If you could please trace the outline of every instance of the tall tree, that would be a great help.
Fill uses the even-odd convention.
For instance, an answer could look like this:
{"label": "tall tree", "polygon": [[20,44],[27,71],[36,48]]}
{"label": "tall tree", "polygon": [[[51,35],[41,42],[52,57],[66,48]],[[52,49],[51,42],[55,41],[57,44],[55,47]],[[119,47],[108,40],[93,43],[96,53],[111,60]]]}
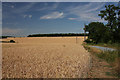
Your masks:
{"label": "tall tree", "polygon": [[107,27],[111,28],[108,30],[110,31],[109,34],[111,36],[110,40],[111,38],[112,42],[114,42],[118,41],[118,33],[120,30],[118,29],[120,25],[120,18],[119,13],[120,15],[119,8],[120,10],[119,6],[109,5],[104,7],[107,9],[100,11],[100,14],[97,14],[102,17],[100,18],[104,18],[104,20],[108,21]]}
{"label": "tall tree", "polygon": [[[92,39],[93,42],[98,43],[98,42],[105,42],[106,39],[109,39],[107,37],[104,37],[105,35],[108,35],[106,34],[107,27],[104,26],[104,24],[100,22],[91,22],[91,23],[89,23],[88,25],[85,26],[85,31],[89,32],[88,39]],[[104,32],[104,33],[103,33]],[[106,39],[105,38],[106,38]],[[107,40],[108,41],[108,40]]]}
{"label": "tall tree", "polygon": [[104,18],[104,20],[108,21],[108,22],[107,26],[110,27],[111,31],[115,31],[114,30],[116,27],[117,16],[116,13],[116,7],[113,5],[109,5],[104,7],[107,9],[100,11],[100,14],[97,14],[102,17],[100,18]]}
{"label": "tall tree", "polygon": [[118,17],[117,20],[117,28],[115,36],[115,40],[116,38],[117,42],[120,42],[120,2],[118,3],[117,12]]}

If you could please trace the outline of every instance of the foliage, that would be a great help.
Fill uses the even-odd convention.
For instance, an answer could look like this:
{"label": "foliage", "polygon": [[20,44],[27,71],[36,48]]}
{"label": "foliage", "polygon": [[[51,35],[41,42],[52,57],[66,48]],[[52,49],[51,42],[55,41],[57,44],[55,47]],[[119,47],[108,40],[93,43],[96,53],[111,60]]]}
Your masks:
{"label": "foliage", "polygon": [[115,59],[119,57],[120,53],[119,54],[120,50],[119,52],[120,47],[118,50],[112,51],[106,50],[108,51],[99,51],[99,54],[96,48],[93,48],[88,45],[84,45],[85,50],[86,49],[93,54],[102,59],[108,62],[108,63],[115,62]]}
{"label": "foliage", "polygon": [[0,39],[10,37],[14,37],[12,36],[0,36]]}
{"label": "foliage", "polygon": [[[105,27],[103,23],[99,22],[91,22],[90,24],[85,26],[87,32],[89,32],[88,39],[93,39],[91,40],[95,43],[102,42],[106,42],[109,38],[107,31],[107,27],[106,26]],[[105,36],[106,34],[107,36],[108,37]],[[104,32],[104,33],[103,34],[103,32]]]}
{"label": "foliage", "polygon": [[100,15],[102,19],[103,17],[104,19],[104,20],[108,21],[108,22],[107,26],[110,27],[111,31],[112,31],[116,28],[117,20],[117,14],[116,16],[117,12],[116,12],[118,9],[119,8],[113,5],[109,5],[104,7],[107,9],[100,11],[99,17]]}
{"label": "foliage", "polygon": [[88,36],[88,34],[80,33],[55,33],[53,34],[38,34],[28,35],[28,37],[57,37],[70,36],[85,36],[83,35]]}
{"label": "foliage", "polygon": [[10,43],[15,43],[15,41],[14,40],[10,40]]}
{"label": "foliage", "polygon": [[100,11],[100,14],[97,14],[102,17],[100,18],[104,18],[104,20],[108,22],[107,25],[102,24],[104,23],[98,22],[92,22],[85,26],[85,31],[88,32],[89,32],[88,37],[89,40],[92,39],[93,43],[110,43],[108,44],[116,43],[120,43],[120,7],[112,5],[107,5],[109,6],[105,6],[105,10]]}
{"label": "foliage", "polygon": [[89,39],[87,39],[83,42],[89,43],[93,43],[94,42]]}
{"label": "foliage", "polygon": [[102,51],[101,53],[97,54],[98,57],[103,59],[107,61],[108,62],[114,62],[115,60],[118,56],[118,51]]}
{"label": "foliage", "polygon": [[111,38],[111,42],[119,42],[120,40],[119,41],[120,37],[120,7],[119,6],[109,5],[104,7],[107,9],[100,11],[99,17],[100,15],[102,19],[103,17],[104,19],[104,20],[108,21],[107,25],[105,25],[109,28],[109,32],[108,30],[110,37],[111,35],[110,40]]}

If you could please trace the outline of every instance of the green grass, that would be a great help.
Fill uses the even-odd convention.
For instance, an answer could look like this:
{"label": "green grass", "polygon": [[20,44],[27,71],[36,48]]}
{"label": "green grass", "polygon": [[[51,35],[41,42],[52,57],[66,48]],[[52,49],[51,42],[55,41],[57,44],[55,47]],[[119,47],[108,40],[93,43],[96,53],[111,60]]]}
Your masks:
{"label": "green grass", "polygon": [[[115,51],[108,51],[110,50],[106,51],[101,51],[100,53],[94,52],[96,51],[92,49],[94,48],[89,47],[90,44],[85,44],[87,45],[83,45],[85,49],[92,53],[98,57],[108,62],[109,63],[114,62],[116,58],[120,57],[120,49],[119,51],[120,48],[116,47],[117,50]],[[99,45],[99,44],[98,43],[98,45]]]}
{"label": "green grass", "polygon": [[103,59],[109,63],[114,62],[117,57],[118,59],[118,51],[102,51],[101,53],[97,54],[96,53],[97,57],[98,57],[102,59]]}
{"label": "green grass", "polygon": [[110,72],[106,72],[106,75],[111,76],[112,76],[114,75]]}
{"label": "green grass", "polygon": [[[120,65],[116,65],[119,64],[120,58],[120,44],[116,44],[118,43],[112,45],[110,44],[102,44],[104,43],[96,44],[97,45],[93,44],[89,43],[91,44],[83,44],[84,48],[90,52],[92,54],[98,57],[98,58],[103,60],[109,63],[110,65],[110,67],[112,67],[114,71],[112,74],[111,74],[108,72],[106,72],[106,75],[111,75],[115,76],[119,78],[120,78],[120,70],[118,69]],[[88,45],[102,46],[107,47],[109,46],[111,48],[118,49],[115,51],[106,51],[96,52],[98,51],[94,48],[92,48]]]}

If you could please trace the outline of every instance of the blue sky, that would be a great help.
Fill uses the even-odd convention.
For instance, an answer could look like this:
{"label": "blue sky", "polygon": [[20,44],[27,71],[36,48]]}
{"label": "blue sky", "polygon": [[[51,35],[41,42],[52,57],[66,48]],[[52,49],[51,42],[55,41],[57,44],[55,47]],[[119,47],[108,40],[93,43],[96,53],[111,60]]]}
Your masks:
{"label": "blue sky", "polygon": [[106,9],[104,7],[104,6],[109,4],[113,4],[117,5],[119,3],[115,2],[114,3],[98,2],[3,2],[2,5],[2,27],[3,35],[20,36],[26,36],[30,34],[47,33],[83,33],[84,22],[85,23],[87,24],[94,21],[96,21],[107,23],[105,21],[101,19],[98,15],[100,10]]}
{"label": "blue sky", "polygon": [[0,35],[2,35],[2,3],[0,1]]}

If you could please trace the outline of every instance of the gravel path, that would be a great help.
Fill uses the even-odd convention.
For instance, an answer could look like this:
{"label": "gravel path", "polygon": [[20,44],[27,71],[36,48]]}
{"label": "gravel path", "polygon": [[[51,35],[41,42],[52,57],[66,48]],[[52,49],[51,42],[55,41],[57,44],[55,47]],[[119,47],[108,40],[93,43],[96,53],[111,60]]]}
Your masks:
{"label": "gravel path", "polygon": [[78,38],[78,44],[76,44],[75,39],[77,38],[73,37],[69,38],[64,38],[60,37],[62,38],[12,38],[18,43],[3,43],[2,46],[2,50],[3,50],[2,54],[3,58],[2,67],[2,74],[3,78],[84,78],[86,77],[86,73],[89,69],[89,66],[90,58],[89,54],[84,48],[81,44],[83,40],[82,36]]}

